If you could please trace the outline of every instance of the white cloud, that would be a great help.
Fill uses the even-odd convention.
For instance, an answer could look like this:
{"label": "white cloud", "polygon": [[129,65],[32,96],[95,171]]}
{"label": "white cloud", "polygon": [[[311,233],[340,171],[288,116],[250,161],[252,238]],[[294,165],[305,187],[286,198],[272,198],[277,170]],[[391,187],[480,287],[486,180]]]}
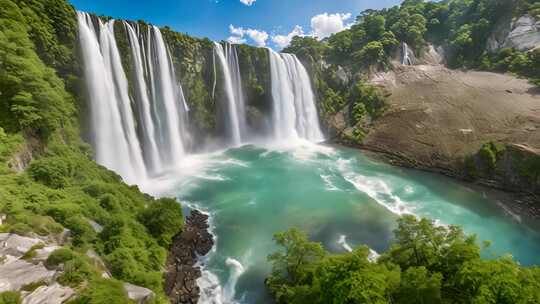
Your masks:
{"label": "white cloud", "polygon": [[293,37],[298,36],[305,36],[302,26],[296,25],[295,27],[289,34],[285,35],[273,35],[272,37],[272,41],[274,44],[280,48],[284,48],[288,46],[290,43]]}
{"label": "white cloud", "polygon": [[247,42],[244,38],[236,36],[230,36],[227,40],[229,43],[234,44],[245,44]]}
{"label": "white cloud", "polygon": [[333,34],[341,31],[346,29],[351,25],[346,25],[345,21],[351,18],[351,13],[341,14],[338,13],[334,14],[323,13],[315,16],[311,19],[312,35],[320,39],[326,38]]}
{"label": "white cloud", "polygon": [[[336,13],[334,14],[325,13],[314,16],[311,20],[311,31],[307,34],[300,25],[296,25],[290,33],[279,35],[272,35],[271,38],[272,43],[278,48],[283,49],[289,45],[293,37],[298,36],[304,37],[308,36],[317,38],[318,39],[323,39],[331,35],[349,28],[354,23],[346,23],[353,16],[349,13]],[[248,40],[252,41],[256,46],[262,47],[266,46],[267,41],[270,37],[266,31],[264,31],[253,29],[245,29],[241,27],[235,27],[230,24],[229,29],[231,35],[228,39],[229,43],[239,44],[248,42]],[[250,5],[252,4],[257,0],[240,0],[243,4]]]}
{"label": "white cloud", "polygon": [[233,35],[228,38],[228,42],[235,43],[246,43],[247,40],[246,37],[252,40],[258,47],[262,47],[266,46],[266,41],[268,40],[269,36],[267,32],[253,29],[245,29],[241,27],[235,27],[231,24],[229,27],[230,33]]}
{"label": "white cloud", "polygon": [[257,0],[241,0],[239,1],[245,5],[249,6],[253,5],[256,1]]}

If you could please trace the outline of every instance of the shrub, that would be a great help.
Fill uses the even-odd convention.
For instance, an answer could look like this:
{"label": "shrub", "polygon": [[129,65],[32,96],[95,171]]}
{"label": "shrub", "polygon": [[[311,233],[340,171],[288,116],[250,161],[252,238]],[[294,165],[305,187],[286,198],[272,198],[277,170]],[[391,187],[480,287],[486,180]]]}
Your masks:
{"label": "shrub", "polygon": [[32,162],[28,169],[28,173],[34,180],[54,189],[59,189],[68,186],[69,181],[69,177],[73,176],[74,169],[71,163],[62,157],[54,157],[37,160]]}
{"label": "shrub", "polygon": [[182,210],[180,205],[175,199],[168,199],[160,199],[152,204],[139,215],[139,221],[147,228],[151,235],[155,237],[160,245],[167,248],[171,243],[174,236],[181,230],[183,221],[182,214]]}
{"label": "shrub", "polygon": [[117,304],[129,304],[130,302],[123,287],[122,283],[116,280],[110,279],[104,279],[100,278],[92,281],[81,293],[77,298],[67,303],[72,304],[108,304],[112,303]]}
{"label": "shrub", "polygon": [[64,263],[64,270],[58,279],[58,282],[63,285],[66,285],[71,287],[75,287],[79,286],[82,282],[87,281],[98,276],[95,270],[89,262],[87,256],[75,255],[72,259],[68,260]]}
{"label": "shrub", "polygon": [[9,291],[4,292],[0,293],[0,304],[20,304],[21,302],[20,292]]}
{"label": "shrub", "polygon": [[65,248],[59,248],[51,253],[47,259],[45,263],[47,267],[53,267],[74,259],[75,257],[76,259],[76,255],[71,249]]}

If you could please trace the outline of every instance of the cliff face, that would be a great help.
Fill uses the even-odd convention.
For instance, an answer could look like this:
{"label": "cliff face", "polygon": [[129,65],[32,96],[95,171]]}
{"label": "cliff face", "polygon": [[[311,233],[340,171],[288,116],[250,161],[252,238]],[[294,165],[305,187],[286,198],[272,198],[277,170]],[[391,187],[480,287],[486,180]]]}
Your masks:
{"label": "cliff face", "polygon": [[[225,94],[223,84],[223,72],[214,51],[214,43],[208,39],[195,38],[188,35],[172,31],[170,28],[166,27],[161,29],[165,41],[170,51],[177,78],[181,84],[186,101],[190,109],[189,120],[190,133],[194,139],[191,148],[195,151],[202,149],[209,141],[218,140],[226,135],[225,124],[222,120]],[[271,114],[271,95],[269,61],[267,50],[246,45],[236,45],[242,77],[243,90],[247,108],[247,121],[251,129],[259,133],[265,131],[265,121]],[[132,70],[133,63],[126,29],[122,22],[115,22],[115,36],[122,58],[122,62],[130,83],[134,82]],[[139,20],[136,24],[142,34],[146,33],[149,25]],[[129,94],[134,94],[132,86]]]}
{"label": "cliff face", "polygon": [[506,19],[502,20],[494,32],[488,40],[487,48],[491,53],[503,48],[514,48],[523,51],[528,51],[536,48],[540,43],[540,22],[531,16],[529,15],[524,15],[513,21]]}
{"label": "cliff face", "polygon": [[506,190],[538,194],[538,176],[535,164],[540,158],[537,152],[540,147],[540,98],[537,87],[522,79],[518,79],[513,76],[486,72],[449,70],[443,66],[431,65],[405,66],[398,65],[392,71],[375,74],[371,79],[372,83],[382,87],[389,93],[387,98],[388,108],[386,112],[369,126],[369,131],[362,144],[364,148],[382,153],[389,159],[396,164],[439,172],[460,178],[477,181],[484,184]]}

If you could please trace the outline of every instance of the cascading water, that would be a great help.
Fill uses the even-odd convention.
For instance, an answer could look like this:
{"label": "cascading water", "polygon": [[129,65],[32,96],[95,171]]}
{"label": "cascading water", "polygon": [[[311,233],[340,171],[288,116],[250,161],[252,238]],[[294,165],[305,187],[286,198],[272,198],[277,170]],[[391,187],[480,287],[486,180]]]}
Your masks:
{"label": "cascading water", "polygon": [[133,108],[127,79],[122,63],[114,35],[114,20],[104,23],[98,18],[94,19],[86,13],[78,12],[78,16],[81,46],[85,65],[85,75],[88,88],[91,113],[91,127],[97,162],[117,172],[129,183],[137,183],[145,180],[148,176],[162,172],[167,168],[174,167],[179,164],[185,152],[184,143],[189,140],[185,125],[188,109],[181,87],[176,78],[171,58],[159,29],[151,25],[145,35],[141,33],[138,26],[123,22],[128,36],[132,58],[133,97],[137,108]]}
{"label": "cascading water", "polygon": [[78,17],[81,47],[85,66],[84,70],[89,93],[93,143],[96,150],[96,158],[97,162],[117,172],[129,183],[135,183],[146,177],[146,170],[139,141],[137,137],[129,96],[127,80],[121,64],[120,57],[114,37],[114,20],[105,24],[99,20],[94,24],[90,15],[78,12]]}
{"label": "cascading water", "polygon": [[246,135],[245,105],[242,87],[242,83],[237,53],[235,48],[232,44],[226,43],[224,48],[221,44],[216,42],[215,45],[214,50],[219,60],[223,72],[224,80],[224,87],[227,101],[226,114],[227,128],[231,142],[235,145],[241,144]]}
{"label": "cascading water", "polygon": [[317,110],[309,76],[305,68],[295,55],[291,54],[279,54],[269,48],[273,106],[273,116],[272,114],[274,138],[279,141],[288,140],[292,140],[300,138],[315,142],[323,141],[323,135],[321,131]]}
{"label": "cascading water", "polygon": [[185,125],[188,109],[181,87],[176,79],[170,56],[159,29],[154,26],[149,27],[145,37],[139,30],[139,26],[124,22],[128,34],[133,60],[134,81],[136,90],[136,98],[139,111],[139,119],[144,139],[144,151],[146,161],[152,173],[161,172],[166,168],[177,165],[185,154],[184,143],[189,140]]}
{"label": "cascading water", "polygon": [[132,57],[133,57],[135,86],[135,95],[139,109],[139,120],[143,135],[144,149],[145,154],[148,165],[151,170],[160,171],[161,169],[161,161],[158,148],[154,137],[155,135],[155,130],[153,116],[151,109],[150,97],[148,95],[148,88],[145,79],[145,72],[143,58],[143,48],[140,47],[138,35],[139,35],[138,27],[136,30],[128,23],[124,21],[124,25],[128,34]]}
{"label": "cascading water", "polygon": [[184,123],[188,108],[180,86],[177,81],[168,50],[167,49],[160,31],[157,27],[153,26],[148,28],[147,41],[147,59],[151,83],[151,89],[153,100],[153,108],[157,122],[157,137],[160,147],[162,163],[171,166],[179,163],[185,152],[183,144],[183,135],[187,135],[186,129]]}
{"label": "cascading water", "polygon": [[402,45],[402,65],[413,65],[413,61],[410,55],[409,48],[407,43],[403,42]]}

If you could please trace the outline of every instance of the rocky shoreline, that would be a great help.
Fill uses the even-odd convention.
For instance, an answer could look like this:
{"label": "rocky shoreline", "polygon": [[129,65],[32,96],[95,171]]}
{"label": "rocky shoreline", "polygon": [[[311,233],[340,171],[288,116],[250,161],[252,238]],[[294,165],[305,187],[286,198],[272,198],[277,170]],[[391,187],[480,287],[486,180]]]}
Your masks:
{"label": "rocky shoreline", "polygon": [[165,281],[165,291],[169,298],[172,304],[195,304],[199,301],[200,291],[196,281],[202,275],[200,267],[197,264],[199,256],[204,256],[210,252],[214,244],[213,236],[209,232],[208,216],[197,210],[193,210],[187,218],[182,232],[175,236],[166,262]]}

